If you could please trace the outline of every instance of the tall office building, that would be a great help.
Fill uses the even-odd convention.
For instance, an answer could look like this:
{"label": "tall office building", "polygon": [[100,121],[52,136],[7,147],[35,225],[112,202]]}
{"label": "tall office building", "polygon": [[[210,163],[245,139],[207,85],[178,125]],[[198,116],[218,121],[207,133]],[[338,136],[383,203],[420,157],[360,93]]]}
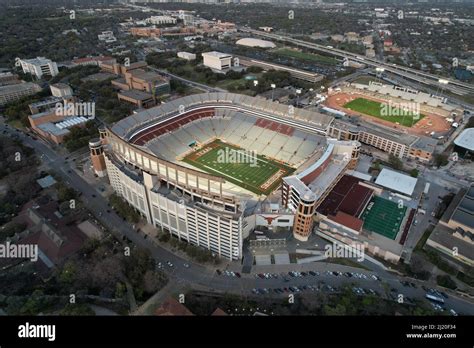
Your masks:
{"label": "tall office building", "polygon": [[20,60],[21,65],[24,73],[29,73],[35,76],[39,79],[44,75],[56,76],[58,73],[58,68],[56,63],[44,57],[39,57],[31,59]]}

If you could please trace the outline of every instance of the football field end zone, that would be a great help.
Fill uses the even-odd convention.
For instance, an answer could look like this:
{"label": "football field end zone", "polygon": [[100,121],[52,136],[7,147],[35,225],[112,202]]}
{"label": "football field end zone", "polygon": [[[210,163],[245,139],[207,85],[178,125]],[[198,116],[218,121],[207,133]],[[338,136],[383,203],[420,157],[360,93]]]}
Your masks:
{"label": "football field end zone", "polygon": [[[215,156],[217,151],[225,147],[229,147],[238,151],[248,151],[233,144],[225,142],[217,138],[213,141],[208,143],[185,156],[181,160],[211,174],[220,176],[229,181],[241,187],[259,195],[263,194],[267,195],[277,188],[281,182],[281,178],[292,173],[296,169],[261,155],[257,155],[257,163],[263,163],[271,167],[263,171],[251,166],[250,164],[244,163],[235,164],[229,163],[221,168],[216,168],[208,162],[204,162],[205,157]],[[229,169],[224,169],[236,165],[242,165],[236,172],[229,173]],[[255,184],[250,184],[244,180],[256,181],[259,179]],[[280,172],[279,178],[275,179],[274,176]],[[200,156],[195,155],[202,152]],[[212,150],[205,150],[210,147]],[[268,183],[271,179],[272,183]],[[244,177],[242,175],[249,175]],[[237,178],[238,175],[241,179]]]}

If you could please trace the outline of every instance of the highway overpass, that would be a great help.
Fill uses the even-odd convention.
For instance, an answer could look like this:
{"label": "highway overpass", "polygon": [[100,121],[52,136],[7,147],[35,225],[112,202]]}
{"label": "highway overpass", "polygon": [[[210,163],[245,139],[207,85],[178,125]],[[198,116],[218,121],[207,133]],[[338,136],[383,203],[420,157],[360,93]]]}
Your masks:
{"label": "highway overpass", "polygon": [[[240,31],[278,41],[284,42],[330,54],[344,59],[345,58],[376,68],[382,68],[386,71],[421,83],[438,87],[460,95],[474,93],[474,85],[451,79],[446,78],[421,71],[415,69],[394,64],[390,64],[383,62],[357,54],[330,47],[317,44],[277,34],[260,31],[245,27],[239,27]],[[440,84],[439,79],[446,81],[448,84]]]}

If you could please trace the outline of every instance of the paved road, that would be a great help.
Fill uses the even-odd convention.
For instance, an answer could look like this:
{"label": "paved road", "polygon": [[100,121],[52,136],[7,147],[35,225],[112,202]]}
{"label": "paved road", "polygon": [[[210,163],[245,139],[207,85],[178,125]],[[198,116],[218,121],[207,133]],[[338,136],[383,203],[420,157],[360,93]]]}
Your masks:
{"label": "paved road", "polygon": [[[241,278],[221,275],[217,275],[213,269],[184,260],[171,252],[157,245],[136,232],[131,225],[126,222],[113,212],[107,213],[108,203],[100,194],[72,169],[69,162],[49,148],[49,146],[41,140],[36,140],[26,136],[21,132],[6,128],[0,121],[0,131],[6,130],[7,134],[15,134],[27,145],[35,149],[37,153],[42,155],[43,163],[56,172],[69,185],[82,193],[81,198],[86,206],[95,214],[97,219],[115,235],[119,238],[126,236],[136,247],[149,250],[153,258],[157,261],[173,263],[173,267],[165,266],[165,272],[177,282],[180,286],[195,285],[214,291],[250,295],[253,288],[272,288],[305,285],[309,284],[316,285],[321,281],[334,287],[339,287],[343,284],[355,282],[365,289],[372,288],[384,294],[380,281],[356,279],[324,274],[325,271],[355,271],[366,274],[369,279],[374,272],[363,271],[348,267],[335,264],[317,263],[301,266],[307,269],[321,272],[320,277],[310,277],[292,278],[286,281],[281,277],[274,279],[256,279],[253,274],[244,274]],[[388,272],[381,270],[376,273],[392,288],[397,290],[393,293],[415,298],[424,298],[424,291],[420,289],[407,288],[402,285],[396,276]],[[446,308],[452,308],[458,312],[474,315],[474,306],[462,299],[451,296],[446,301]],[[184,263],[190,264],[189,268],[184,267]]]}

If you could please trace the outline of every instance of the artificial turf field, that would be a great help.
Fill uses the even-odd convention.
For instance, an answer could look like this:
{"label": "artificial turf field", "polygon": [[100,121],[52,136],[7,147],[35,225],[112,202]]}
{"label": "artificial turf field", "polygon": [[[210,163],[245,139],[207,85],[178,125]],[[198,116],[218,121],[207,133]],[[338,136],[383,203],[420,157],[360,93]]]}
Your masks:
{"label": "artificial turf field", "polygon": [[283,164],[263,156],[257,155],[255,160],[244,159],[239,162],[229,161],[222,161],[220,155],[226,148],[244,153],[245,150],[234,145],[222,142],[218,139],[210,143],[205,145],[185,157],[183,161],[192,165],[211,174],[219,176],[239,186],[257,194],[268,194],[281,184],[281,178],[287,176],[295,170],[295,169]]}
{"label": "artificial turf field", "polygon": [[366,210],[361,217],[364,222],[363,228],[369,231],[377,233],[393,240],[395,239],[399,230],[407,209],[405,206],[399,209],[398,204],[383,198],[375,196],[372,201],[374,204],[370,210]]}
{"label": "artificial turf field", "polygon": [[[421,113],[417,115],[410,111],[403,112],[403,111],[393,107],[387,107],[388,111],[388,115],[382,115],[382,110],[383,108],[382,103],[376,101],[370,100],[363,98],[357,98],[349,102],[344,105],[344,108],[348,109],[381,119],[387,121],[400,124],[407,127],[411,127],[424,117]],[[398,113],[404,113],[406,116],[394,116]]]}

